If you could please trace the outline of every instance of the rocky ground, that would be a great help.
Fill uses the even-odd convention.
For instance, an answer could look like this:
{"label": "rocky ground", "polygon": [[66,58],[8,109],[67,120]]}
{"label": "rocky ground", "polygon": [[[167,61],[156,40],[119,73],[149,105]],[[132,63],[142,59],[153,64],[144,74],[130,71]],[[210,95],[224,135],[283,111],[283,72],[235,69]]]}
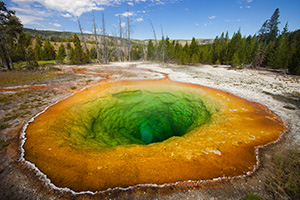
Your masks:
{"label": "rocky ground", "polygon": [[[288,75],[282,72],[253,69],[232,69],[228,66],[215,66],[207,65],[185,66],[166,64],[126,62],[128,63],[114,63],[107,65],[96,65],[74,66],[61,65],[54,67],[61,69],[47,72],[47,76],[37,80],[21,81],[22,73],[15,76],[19,81],[0,83],[0,175],[0,199],[95,199],[99,198],[134,199],[244,199],[246,195],[254,194],[265,199],[286,199],[299,197],[300,179],[299,159],[300,145],[300,77]],[[259,102],[275,113],[289,127],[289,131],[284,135],[283,140],[276,144],[260,150],[261,166],[255,173],[249,177],[242,179],[212,183],[204,183],[200,185],[185,185],[176,187],[158,188],[148,188],[140,187],[129,190],[116,190],[93,194],[87,193],[75,194],[66,189],[62,190],[53,187],[48,183],[42,181],[36,171],[23,162],[21,156],[21,134],[24,126],[29,120],[48,106],[90,85],[96,84],[100,81],[105,81],[129,79],[157,79],[166,77],[178,81],[199,84],[227,91],[251,101]],[[0,76],[6,77],[6,72],[1,72]],[[287,178],[281,174],[287,174]],[[287,173],[286,169],[292,170]]]}

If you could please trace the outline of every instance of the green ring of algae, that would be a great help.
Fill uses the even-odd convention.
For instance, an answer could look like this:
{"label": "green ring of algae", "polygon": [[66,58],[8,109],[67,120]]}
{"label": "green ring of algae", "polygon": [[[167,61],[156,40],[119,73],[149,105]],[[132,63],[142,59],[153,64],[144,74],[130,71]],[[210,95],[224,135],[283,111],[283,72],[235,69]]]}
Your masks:
{"label": "green ring of algae", "polygon": [[181,88],[162,86],[158,88],[151,88],[151,87],[139,89],[134,87],[119,91],[108,91],[103,95],[76,104],[71,107],[65,112],[58,116],[53,128],[63,133],[67,133],[68,140],[75,145],[82,145],[97,148],[107,148],[121,145],[138,144],[144,145],[163,141],[174,136],[182,136],[193,129],[209,122],[212,114],[215,110],[210,106],[207,108],[200,94]]}

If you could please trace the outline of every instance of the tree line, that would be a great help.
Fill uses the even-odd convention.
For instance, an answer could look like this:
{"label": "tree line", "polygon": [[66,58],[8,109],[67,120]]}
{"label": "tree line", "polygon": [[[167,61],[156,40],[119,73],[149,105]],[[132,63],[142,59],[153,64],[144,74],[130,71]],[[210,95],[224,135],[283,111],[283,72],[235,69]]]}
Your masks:
{"label": "tree line", "polygon": [[199,45],[194,37],[189,45],[187,42],[184,46],[177,41],[172,41],[167,37],[166,39],[162,38],[156,46],[150,39],[147,46],[147,59],[149,60],[167,62],[176,62],[182,64],[194,64],[198,63],[221,64],[230,65],[234,67],[242,67],[246,65],[254,67],[266,67],[276,69],[287,69],[289,73],[293,74],[300,75],[300,30],[289,32],[287,22],[281,33],[278,28],[279,20],[279,9],[277,8],[270,19],[266,20],[256,35],[246,37],[242,35],[240,30],[233,34],[232,38],[230,40],[228,33],[217,36],[212,44]]}
{"label": "tree line", "polygon": [[[282,31],[278,30],[279,18],[279,9],[277,8],[269,20],[265,21],[256,35],[242,36],[240,29],[230,38],[228,33],[223,33],[215,38],[212,44],[199,44],[194,37],[191,42],[183,45],[178,41],[172,40],[162,34],[162,39],[157,41],[155,31],[151,21],[150,22],[155,36],[155,40],[149,40],[147,45],[141,44],[132,44],[130,40],[130,21],[128,16],[127,21],[128,27],[123,31],[121,19],[119,18],[120,29],[118,37],[107,37],[105,31],[105,26],[104,15],[102,15],[102,26],[103,34],[99,42],[97,37],[94,15],[93,17],[95,34],[94,32],[95,40],[87,43],[94,43],[88,48],[83,36],[81,41],[77,34],[73,34],[73,38],[57,38],[60,45],[57,51],[49,38],[43,38],[37,33],[33,39],[29,34],[25,34],[23,27],[19,19],[15,16],[15,12],[8,10],[5,6],[4,2],[0,2],[0,65],[5,66],[10,70],[14,68],[14,63],[24,61],[28,69],[36,68],[38,61],[56,60],[58,63],[83,64],[91,62],[100,62],[105,63],[113,61],[144,60],[166,62],[173,62],[181,64],[194,64],[198,63],[221,64],[230,65],[234,67],[242,67],[246,65],[254,67],[266,67],[276,69],[285,69],[292,74],[300,75],[300,30],[289,32],[287,23]],[[80,20],[77,18],[80,30],[81,30]]]}
{"label": "tree line", "polygon": [[[104,15],[102,15],[102,26],[103,34],[100,38],[101,41],[98,42],[99,37],[96,33],[95,19],[94,21],[95,37],[95,41],[88,41],[92,45],[88,48],[83,36],[79,19],[77,18],[81,34],[81,40],[77,34],[73,34],[73,38],[65,38],[57,37],[55,41],[53,38],[43,38],[41,35],[37,34],[33,37],[24,31],[23,25],[16,16],[14,11],[8,10],[4,2],[0,1],[0,66],[5,66],[9,70],[13,70],[16,62],[25,62],[28,69],[33,69],[38,66],[38,61],[46,61],[55,60],[59,63],[65,62],[71,64],[85,64],[91,62],[107,63],[113,61],[141,60],[144,54],[144,49],[143,45],[133,45],[130,41],[130,25],[128,25],[127,29],[123,31],[121,18],[119,19],[120,27],[120,32],[119,39],[116,37],[107,37],[105,30],[105,26]],[[57,51],[54,45],[57,41],[60,45]],[[127,24],[130,22],[128,15]]]}

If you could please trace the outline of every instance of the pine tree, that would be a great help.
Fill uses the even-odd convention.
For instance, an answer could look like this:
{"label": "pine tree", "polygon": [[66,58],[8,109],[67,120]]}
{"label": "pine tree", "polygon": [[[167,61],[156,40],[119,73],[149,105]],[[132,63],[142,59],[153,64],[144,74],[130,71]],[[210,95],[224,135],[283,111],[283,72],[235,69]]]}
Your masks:
{"label": "pine tree", "polygon": [[[242,39],[240,30],[238,30],[238,32],[233,34],[233,36],[228,45],[228,60],[229,62],[233,61],[234,54],[238,51],[240,47],[239,47],[241,40]],[[238,57],[238,54],[237,55]]]}
{"label": "pine tree", "polygon": [[281,68],[286,69],[288,64],[289,56],[289,52],[291,48],[289,42],[288,24],[287,22],[286,24],[281,35],[279,36],[278,41],[278,47],[276,51],[275,62],[275,68]]}
{"label": "pine tree", "polygon": [[131,56],[132,60],[140,60],[143,56],[143,51],[141,46],[136,45],[132,45],[131,52]]}
{"label": "pine tree", "polygon": [[42,53],[42,60],[46,61],[51,60],[55,60],[56,56],[56,53],[53,45],[51,44],[49,39],[45,39],[47,40],[45,41]]}
{"label": "pine tree", "polygon": [[71,48],[70,53],[70,60],[72,64],[84,64],[88,63],[88,57],[84,51],[83,51],[80,40],[77,35],[78,34],[74,34],[73,39],[73,41],[75,48]]}
{"label": "pine tree", "polygon": [[180,58],[180,63],[183,64],[187,64],[191,62],[191,55],[190,48],[187,42],[186,43],[182,49],[182,52]]}
{"label": "pine tree", "polygon": [[180,55],[179,62],[179,64],[186,64],[190,62],[190,58],[187,52],[183,50],[182,51]]}
{"label": "pine tree", "polygon": [[56,59],[59,63],[63,63],[64,60],[66,56],[65,48],[63,44],[61,44],[58,50],[58,52],[56,58]]}
{"label": "pine tree", "polygon": [[198,54],[198,45],[194,37],[193,37],[189,48],[190,50],[190,55],[197,54]]}
{"label": "pine tree", "polygon": [[193,64],[199,63],[199,61],[200,59],[198,54],[192,54],[191,61]]}
{"label": "pine tree", "polygon": [[169,39],[167,36],[168,42],[166,39],[167,49],[167,54],[166,58],[167,57],[166,59],[170,61],[174,61],[175,59],[175,40],[171,41],[173,42],[169,42],[168,43]]}
{"label": "pine tree", "polygon": [[277,37],[279,32],[278,25],[280,23],[279,20],[279,9],[277,8],[274,12],[270,19],[265,21],[260,30],[259,31],[259,37],[261,42],[267,42],[267,44],[271,41],[275,40]]}
{"label": "pine tree", "polygon": [[263,65],[271,68],[277,68],[275,67],[276,65],[276,59],[277,45],[277,41],[273,40],[275,41],[270,41],[268,45],[267,44],[266,54],[265,61],[264,59]]}
{"label": "pine tree", "polygon": [[219,56],[217,61],[219,61],[215,63],[218,64],[225,64],[229,63],[227,61],[228,45],[228,40],[230,39],[226,38],[228,37],[228,33],[227,31],[226,36],[225,38],[224,36],[224,32],[223,32],[220,37],[220,45]]}
{"label": "pine tree", "polygon": [[167,36],[165,40],[165,61],[168,62],[169,61],[171,56],[170,53],[170,47],[171,45],[169,37]]}
{"label": "pine tree", "polygon": [[29,66],[29,69],[33,69],[37,67],[38,67],[38,63],[35,57],[34,51],[30,45],[27,49],[27,54]]}
{"label": "pine tree", "polygon": [[204,46],[200,46],[200,54],[199,52],[200,61],[204,63],[211,63],[212,60],[210,55],[211,53],[210,54],[212,46],[213,45],[202,45]]}
{"label": "pine tree", "polygon": [[290,37],[292,38],[291,42],[291,46],[290,50],[291,50],[289,54],[290,54],[288,62],[288,67],[289,73],[296,75],[300,75],[300,30],[294,31],[296,32],[291,33]]}
{"label": "pine tree", "polygon": [[35,58],[37,61],[42,60],[42,54],[43,56],[42,49],[42,41],[40,36],[38,35],[36,35],[35,38],[34,52]]}
{"label": "pine tree", "polygon": [[95,47],[92,47],[90,51],[90,58],[93,59],[97,59],[97,51]]}
{"label": "pine tree", "polygon": [[155,58],[155,48],[153,43],[151,39],[150,39],[147,46],[147,60],[150,61],[154,60]]}
{"label": "pine tree", "polygon": [[271,40],[275,40],[273,39],[277,38],[279,31],[278,24],[280,23],[279,20],[278,21],[280,15],[279,14],[279,8],[277,8],[274,12],[270,19],[268,24],[269,34],[270,35],[269,38]]}
{"label": "pine tree", "polygon": [[240,65],[240,61],[237,51],[236,54],[235,52],[231,62],[231,66],[236,67]]}
{"label": "pine tree", "polygon": [[247,54],[246,59],[247,64],[252,64],[258,54],[259,46],[259,41],[257,36],[255,34],[251,39],[250,44],[248,46],[248,50]]}
{"label": "pine tree", "polygon": [[14,69],[13,60],[14,55],[16,54],[15,49],[17,39],[19,34],[23,33],[23,26],[20,21],[15,15],[15,12],[7,9],[5,3],[2,1],[0,1],[0,55],[1,59],[6,65],[8,70]]}
{"label": "pine tree", "polygon": [[237,51],[240,63],[241,63],[245,64],[246,62],[247,45],[247,41],[245,37],[244,37],[242,38],[241,39],[239,43],[238,48],[238,50]]}
{"label": "pine tree", "polygon": [[15,57],[16,55],[17,60],[26,61],[27,68],[30,69],[31,67],[29,61],[27,50],[27,49],[31,43],[31,38],[29,34],[26,35],[22,32],[23,33],[19,34],[18,41],[16,47],[16,52]]}

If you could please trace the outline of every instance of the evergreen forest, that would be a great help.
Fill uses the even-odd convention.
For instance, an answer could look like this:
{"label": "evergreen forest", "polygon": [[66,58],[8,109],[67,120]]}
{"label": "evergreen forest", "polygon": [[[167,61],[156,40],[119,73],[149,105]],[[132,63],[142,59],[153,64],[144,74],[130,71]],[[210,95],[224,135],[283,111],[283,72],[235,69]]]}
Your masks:
{"label": "evergreen forest", "polygon": [[[86,41],[82,35],[73,34],[72,38],[66,38],[58,36],[54,38],[45,37],[37,33],[33,35],[26,32],[20,20],[16,17],[15,12],[7,9],[4,2],[0,2],[0,65],[2,69],[11,70],[21,67],[27,69],[35,69],[43,63],[47,62],[77,64],[84,64],[92,62],[106,63],[116,61],[122,61],[143,60],[161,62],[184,64],[194,64],[201,63],[230,65],[237,68],[248,67],[262,67],[283,70],[291,74],[300,75],[300,29],[290,32],[286,23],[283,30],[279,30],[278,26],[280,23],[279,19],[280,13],[278,7],[274,12],[272,16],[263,23],[261,27],[255,35],[243,36],[240,29],[229,39],[229,32],[223,33],[215,38],[211,44],[201,44],[194,38],[189,42],[183,43],[163,36],[160,40],[153,40],[134,42],[130,38],[114,37],[109,37],[104,34],[99,42],[96,35],[94,39],[90,39]],[[104,26],[104,16],[103,18],[103,28]]]}

